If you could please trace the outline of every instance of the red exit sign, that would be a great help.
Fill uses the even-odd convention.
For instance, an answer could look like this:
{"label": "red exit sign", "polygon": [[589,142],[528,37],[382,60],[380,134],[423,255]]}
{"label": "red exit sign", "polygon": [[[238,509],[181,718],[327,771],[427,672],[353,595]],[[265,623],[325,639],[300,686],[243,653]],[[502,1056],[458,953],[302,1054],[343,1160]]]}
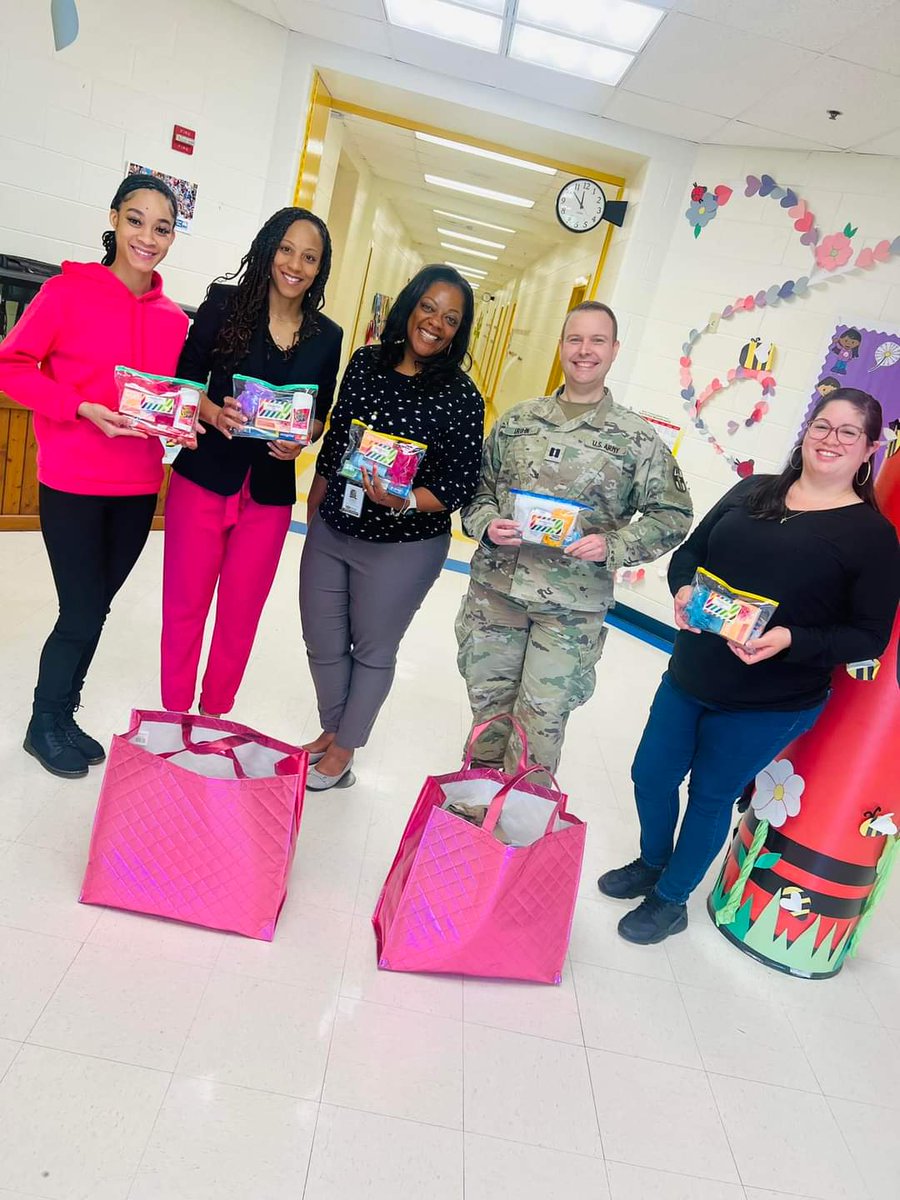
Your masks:
{"label": "red exit sign", "polygon": [[196,135],[194,130],[177,125],[173,128],[172,144],[171,142],[172,149],[188,155],[193,155]]}

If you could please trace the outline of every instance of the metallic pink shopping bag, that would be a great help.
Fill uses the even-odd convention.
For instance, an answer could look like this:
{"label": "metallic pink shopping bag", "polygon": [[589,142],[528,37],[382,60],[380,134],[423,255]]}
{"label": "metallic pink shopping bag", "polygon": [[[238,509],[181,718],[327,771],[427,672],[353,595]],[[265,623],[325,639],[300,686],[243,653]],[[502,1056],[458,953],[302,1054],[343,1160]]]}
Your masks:
{"label": "metallic pink shopping bag", "polygon": [[271,941],[285,895],[301,817],[308,761],[306,752],[231,721],[172,713],[135,710],[128,733],[113,738],[96,812],[80,901],[164,917]]}
{"label": "metallic pink shopping bag", "polygon": [[[474,729],[461,772],[427,778],[408,822],[373,915],[379,966],[389,970],[446,973],[559,983],[570,935],[585,843],[586,825],[565,810],[566,797],[557,790],[536,785],[526,777],[541,767],[525,768],[525,741],[519,773],[510,778],[493,769],[471,767],[471,746],[489,722]],[[530,845],[506,845],[494,835],[510,797],[542,799],[547,825]],[[452,793],[465,794],[467,786],[492,783],[493,796],[481,827],[443,808]]]}

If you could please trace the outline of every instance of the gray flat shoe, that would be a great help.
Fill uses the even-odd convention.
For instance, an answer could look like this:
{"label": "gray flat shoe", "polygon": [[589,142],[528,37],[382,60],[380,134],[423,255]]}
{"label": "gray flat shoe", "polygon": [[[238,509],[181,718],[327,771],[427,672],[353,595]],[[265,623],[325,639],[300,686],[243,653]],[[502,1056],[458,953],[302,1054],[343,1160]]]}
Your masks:
{"label": "gray flat shoe", "polygon": [[353,761],[352,757],[343,772],[335,776],[326,775],[319,771],[312,765],[309,770],[307,776],[306,789],[312,791],[323,791],[335,788],[343,789],[353,785],[357,780],[351,769]]}

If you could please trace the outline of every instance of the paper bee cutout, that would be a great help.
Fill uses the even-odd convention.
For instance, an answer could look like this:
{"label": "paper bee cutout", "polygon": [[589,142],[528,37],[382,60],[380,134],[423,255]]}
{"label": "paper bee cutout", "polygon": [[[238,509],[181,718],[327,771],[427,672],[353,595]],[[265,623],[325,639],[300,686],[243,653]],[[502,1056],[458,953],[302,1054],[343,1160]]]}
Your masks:
{"label": "paper bee cutout", "polygon": [[894,813],[882,813],[880,807],[876,807],[875,809],[864,813],[865,818],[859,828],[859,832],[865,837],[892,836],[898,834],[898,828],[893,819]]}
{"label": "paper bee cutout", "polygon": [[772,371],[776,349],[773,344],[769,344],[763,349],[761,337],[754,337],[742,349],[739,356],[739,365],[749,370],[755,370]]}

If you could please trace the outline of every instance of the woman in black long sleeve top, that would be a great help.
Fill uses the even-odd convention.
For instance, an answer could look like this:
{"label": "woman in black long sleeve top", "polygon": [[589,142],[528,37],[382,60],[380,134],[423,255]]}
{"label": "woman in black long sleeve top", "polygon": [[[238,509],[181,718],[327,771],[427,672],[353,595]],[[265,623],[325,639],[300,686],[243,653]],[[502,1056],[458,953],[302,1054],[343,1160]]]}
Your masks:
{"label": "woman in black long sleeve top", "polygon": [[[309,529],[301,563],[300,603],[304,637],[318,702],[322,734],[306,747],[317,767],[310,770],[307,786],[316,791],[352,783],[351,765],[354,750],[364,745],[392,683],[397,650],[408,625],[441,570],[450,542],[450,513],[470,501],[478,483],[485,411],[480,394],[461,368],[467,352],[474,307],[471,287],[456,271],[443,265],[424,268],[400,293],[386,323],[381,345],[359,349],[348,364],[308,500]],[[354,418],[386,434],[400,435],[428,446],[407,501],[387,493],[376,475],[358,488],[340,475],[339,470]]]}
{"label": "woman in black long sleeve top", "polygon": [[[668,575],[678,629],[673,655],[658,691],[631,770],[641,828],[641,857],[600,877],[599,890],[616,898],[647,897],[619,923],[619,933],[632,942],[653,943],[687,927],[686,900],[705,874],[727,836],[734,798],[787,744],[814,724],[827,698],[832,671],[839,664],[878,657],[888,642],[900,594],[900,553],[894,528],[878,511],[873,492],[871,459],[881,436],[882,416],[879,402],[857,389],[840,389],[824,398],[813,412],[781,475],[750,478],[739,483],[711,510],[672,559]],[[714,634],[691,629],[684,616],[696,568],[703,567],[737,589],[775,598],[779,604],[764,634],[742,648]],[[676,843],[680,784],[689,772],[688,804]]]}
{"label": "woman in black long sleeve top", "polygon": [[240,374],[278,385],[306,383],[319,386],[311,430],[313,440],[319,437],[333,398],[340,355],[341,329],[320,312],[331,263],[331,241],[325,223],[305,209],[287,208],[275,214],[261,229],[241,264],[237,287],[214,282],[197,314],[179,362],[178,375],[207,385],[200,415],[206,427],[195,451],[183,450],[175,459],[166,508],[161,671],[162,702],[169,710],[188,711],[193,704],[204,629],[214,591],[218,589],[216,620],[200,700],[201,712],[218,716],[231,710],[249,657],[262,611],[274,578],[296,497],[295,460],[303,449],[299,444],[232,437],[244,418],[233,398],[233,375]]}

